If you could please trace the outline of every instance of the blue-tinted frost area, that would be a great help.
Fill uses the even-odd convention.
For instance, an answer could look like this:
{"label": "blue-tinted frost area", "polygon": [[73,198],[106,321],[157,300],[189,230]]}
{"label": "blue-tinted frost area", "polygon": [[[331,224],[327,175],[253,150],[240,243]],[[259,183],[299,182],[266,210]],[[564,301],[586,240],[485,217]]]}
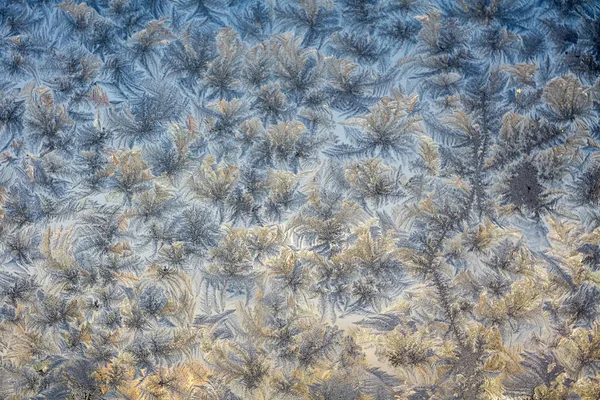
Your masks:
{"label": "blue-tinted frost area", "polygon": [[600,85],[600,3],[595,0],[255,0],[0,0],[0,400],[98,400],[102,399],[195,400],[404,400],[447,399],[600,400]]}

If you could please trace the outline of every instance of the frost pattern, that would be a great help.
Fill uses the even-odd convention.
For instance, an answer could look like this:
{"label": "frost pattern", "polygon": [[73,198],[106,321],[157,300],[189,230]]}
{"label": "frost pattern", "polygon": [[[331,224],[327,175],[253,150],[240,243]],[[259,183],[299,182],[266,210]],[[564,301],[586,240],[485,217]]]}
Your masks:
{"label": "frost pattern", "polygon": [[69,0],[0,0],[0,399],[233,400],[237,399],[392,400],[453,399],[592,400],[600,397],[600,5],[592,0]]}

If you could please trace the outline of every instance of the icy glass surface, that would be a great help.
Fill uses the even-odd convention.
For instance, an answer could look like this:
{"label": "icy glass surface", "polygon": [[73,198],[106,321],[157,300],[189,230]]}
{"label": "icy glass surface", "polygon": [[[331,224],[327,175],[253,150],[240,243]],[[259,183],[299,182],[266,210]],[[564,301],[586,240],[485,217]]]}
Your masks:
{"label": "icy glass surface", "polygon": [[600,91],[600,3],[596,0],[71,0],[0,0],[0,400],[98,400],[103,399],[196,400],[404,400],[447,399],[600,400]]}

